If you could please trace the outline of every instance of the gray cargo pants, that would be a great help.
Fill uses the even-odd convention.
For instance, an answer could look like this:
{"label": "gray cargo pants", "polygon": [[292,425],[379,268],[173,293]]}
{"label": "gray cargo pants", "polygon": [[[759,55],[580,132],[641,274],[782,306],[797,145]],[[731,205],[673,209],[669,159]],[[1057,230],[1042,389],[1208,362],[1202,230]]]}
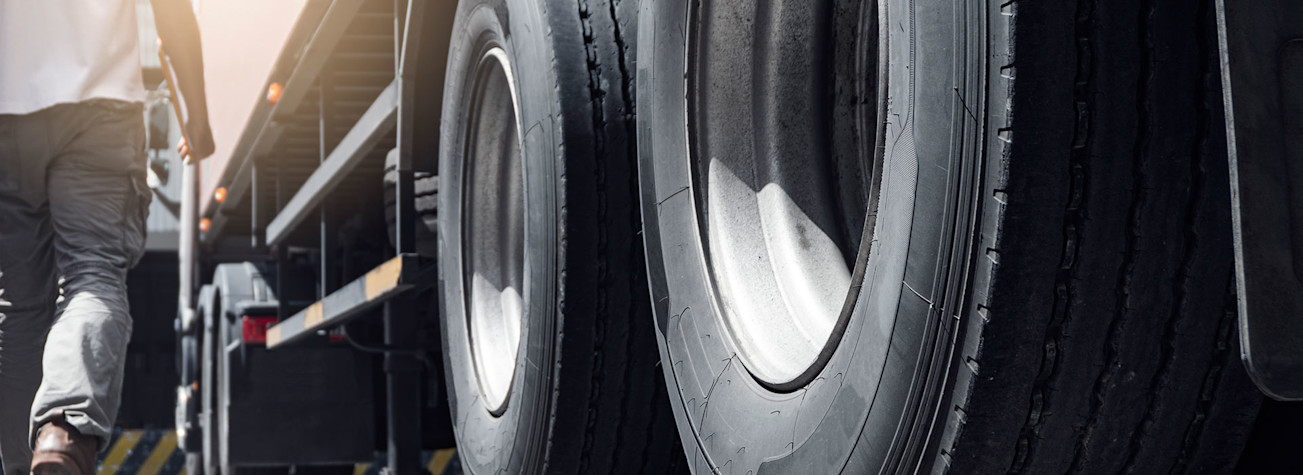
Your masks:
{"label": "gray cargo pants", "polygon": [[126,349],[132,329],[125,284],[127,271],[143,255],[147,209],[151,196],[145,182],[144,123],[140,104],[96,99],[88,102],[59,105],[26,115],[0,115],[0,453],[6,475],[27,474],[35,429],[59,416],[83,433],[98,438],[105,448],[118,410]]}

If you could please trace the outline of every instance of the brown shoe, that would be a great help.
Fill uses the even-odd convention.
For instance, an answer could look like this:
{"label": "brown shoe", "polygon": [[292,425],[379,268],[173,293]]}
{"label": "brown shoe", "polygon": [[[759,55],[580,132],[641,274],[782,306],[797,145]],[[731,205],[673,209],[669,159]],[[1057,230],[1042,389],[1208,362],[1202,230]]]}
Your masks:
{"label": "brown shoe", "polygon": [[97,441],[92,437],[83,435],[72,426],[61,420],[44,424],[38,433],[32,460],[31,471],[32,475],[94,475]]}

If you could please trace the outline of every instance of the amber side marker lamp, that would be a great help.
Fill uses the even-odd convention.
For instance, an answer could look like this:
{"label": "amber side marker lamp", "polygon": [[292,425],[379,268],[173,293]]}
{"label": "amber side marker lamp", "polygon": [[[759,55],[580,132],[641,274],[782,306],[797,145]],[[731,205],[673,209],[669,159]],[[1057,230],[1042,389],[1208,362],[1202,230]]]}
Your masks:
{"label": "amber side marker lamp", "polygon": [[277,104],[280,99],[283,92],[284,86],[279,83],[273,83],[268,86],[266,98],[269,104],[273,105]]}

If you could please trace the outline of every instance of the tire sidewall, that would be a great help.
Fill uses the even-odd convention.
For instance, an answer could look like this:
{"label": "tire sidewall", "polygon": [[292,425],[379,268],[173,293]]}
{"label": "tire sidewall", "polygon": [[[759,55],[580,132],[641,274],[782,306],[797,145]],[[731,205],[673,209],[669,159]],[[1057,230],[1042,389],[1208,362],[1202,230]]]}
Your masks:
{"label": "tire sidewall", "polygon": [[202,320],[200,350],[201,365],[200,388],[202,393],[201,424],[202,436],[201,461],[204,465],[204,471],[194,473],[215,474],[219,471],[220,445],[218,430],[219,401],[217,392],[218,370],[217,358],[220,354],[217,350],[218,329],[217,324],[220,307],[219,290],[214,289],[211,299],[206,302],[201,315]]}
{"label": "tire sidewall", "polygon": [[[444,93],[440,148],[439,241],[442,330],[445,372],[448,381],[449,401],[461,462],[469,473],[520,473],[528,467],[541,467],[546,445],[553,378],[551,364],[556,346],[556,271],[558,257],[556,171],[560,122],[552,61],[543,3],[524,0],[465,0],[459,3],[453,30]],[[503,412],[495,417],[484,403],[471,351],[467,320],[462,239],[466,165],[464,155],[474,75],[484,53],[494,46],[502,48],[508,58],[517,96],[526,209],[524,310],[516,368]]]}
{"label": "tire sidewall", "polygon": [[[952,190],[971,179],[976,147],[964,146],[954,153],[952,145],[977,140],[956,93],[970,91],[981,72],[955,73],[969,57],[951,51],[972,38],[955,6],[915,12],[913,0],[879,1],[880,40],[884,62],[885,130],[881,130],[882,178],[874,242],[865,268],[864,287],[854,304],[852,316],[828,362],[809,385],[784,394],[764,388],[746,369],[724,326],[698,231],[689,150],[686,78],[689,0],[646,1],[640,15],[638,85],[640,122],[639,163],[648,266],[662,365],[687,456],[696,471],[799,473],[874,472],[898,467],[906,445],[918,445],[912,426],[919,415],[936,409],[919,408],[923,392],[941,393],[935,379],[946,371],[930,369],[940,347],[945,358],[954,329],[947,315],[961,311],[950,309],[959,272],[949,272],[953,252],[969,245],[953,239],[956,209],[965,209]],[[966,105],[981,115],[979,100]]]}

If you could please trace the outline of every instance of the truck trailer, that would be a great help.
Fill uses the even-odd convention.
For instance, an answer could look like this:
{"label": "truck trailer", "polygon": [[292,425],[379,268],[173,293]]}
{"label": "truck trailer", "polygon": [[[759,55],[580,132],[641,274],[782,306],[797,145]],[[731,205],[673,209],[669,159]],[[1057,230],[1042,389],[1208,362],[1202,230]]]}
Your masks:
{"label": "truck trailer", "polygon": [[1289,149],[1276,142],[1294,118],[1296,4],[1223,0],[706,0],[224,0],[195,2],[201,25],[217,153],[181,173],[176,431],[189,473],[346,473],[382,454],[387,473],[421,474],[432,450],[454,448],[467,473],[996,473],[1226,472],[1235,468],[1264,397],[1303,398],[1297,311],[1289,210]]}

